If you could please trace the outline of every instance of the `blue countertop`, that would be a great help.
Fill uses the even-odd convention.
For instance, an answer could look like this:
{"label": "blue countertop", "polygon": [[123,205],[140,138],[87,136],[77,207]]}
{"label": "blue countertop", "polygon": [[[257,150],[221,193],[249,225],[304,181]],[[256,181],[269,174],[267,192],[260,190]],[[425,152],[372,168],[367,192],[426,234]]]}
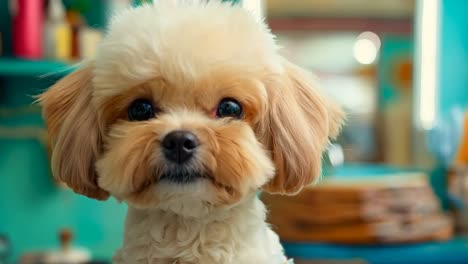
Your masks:
{"label": "blue countertop", "polygon": [[328,244],[283,243],[287,255],[292,258],[304,260],[345,260],[360,259],[372,264],[406,264],[410,263],[425,264],[446,264],[450,263],[457,264],[468,263],[468,235],[461,237],[457,237],[449,241],[413,244],[370,246],[352,246]]}

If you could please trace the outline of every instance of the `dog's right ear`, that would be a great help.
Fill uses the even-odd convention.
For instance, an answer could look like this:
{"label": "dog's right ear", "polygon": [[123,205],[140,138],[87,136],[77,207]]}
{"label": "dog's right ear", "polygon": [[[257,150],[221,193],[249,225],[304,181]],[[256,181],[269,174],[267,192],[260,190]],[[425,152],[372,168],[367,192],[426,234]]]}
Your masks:
{"label": "dog's right ear", "polygon": [[38,97],[39,102],[43,108],[43,114],[51,141],[53,149],[51,165],[54,176],[64,182],[77,193],[99,200],[104,200],[108,198],[109,194],[97,185],[97,175],[95,171],[95,161],[101,147],[101,137],[97,121],[97,114],[91,103],[92,91],[92,84],[91,84],[93,73],[92,66],[86,65],[76,70],[59,81],[45,92]]}

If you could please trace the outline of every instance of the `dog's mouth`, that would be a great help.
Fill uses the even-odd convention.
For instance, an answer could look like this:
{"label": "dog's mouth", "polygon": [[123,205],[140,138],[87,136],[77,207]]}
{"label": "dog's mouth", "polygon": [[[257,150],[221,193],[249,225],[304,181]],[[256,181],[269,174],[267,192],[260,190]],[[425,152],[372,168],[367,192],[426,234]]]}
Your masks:
{"label": "dog's mouth", "polygon": [[194,171],[174,170],[171,171],[167,171],[162,174],[159,179],[160,182],[167,182],[177,184],[188,184],[196,182],[203,179],[208,181],[212,184],[218,188],[224,188],[228,193],[232,194],[235,190],[231,187],[224,185],[216,180],[209,172],[203,171]]}
{"label": "dog's mouth", "polygon": [[[238,192],[232,187],[224,184],[216,180],[216,177],[208,171],[200,170],[196,170],[180,167],[182,168],[171,168],[171,170],[165,170],[161,173],[154,176],[148,181],[140,186],[133,192],[128,201],[134,200],[139,201],[140,204],[143,198],[149,201],[148,199],[152,199],[153,195],[152,193],[156,190],[161,191],[164,193],[169,193],[173,192],[178,193],[197,193],[197,191],[202,190],[212,192],[210,191],[220,192],[222,195],[221,199],[226,199],[226,197],[234,197]],[[204,189],[207,183],[215,188]],[[159,183],[161,183],[160,187],[156,187]],[[220,199],[216,195],[216,199]],[[155,189],[157,188],[163,188],[161,189]]]}
{"label": "dog's mouth", "polygon": [[166,171],[162,174],[161,175],[159,179],[161,181],[165,181],[179,184],[183,184],[192,183],[201,179],[213,179],[210,175],[209,173],[201,171],[188,171],[184,170],[174,169],[175,170]]}

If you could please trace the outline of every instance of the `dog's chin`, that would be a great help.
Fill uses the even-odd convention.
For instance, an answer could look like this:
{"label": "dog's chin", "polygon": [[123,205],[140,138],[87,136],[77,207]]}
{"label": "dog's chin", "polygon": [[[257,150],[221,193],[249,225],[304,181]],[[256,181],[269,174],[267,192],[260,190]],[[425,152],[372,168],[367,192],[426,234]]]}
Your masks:
{"label": "dog's chin", "polygon": [[172,173],[167,174],[163,174],[160,179],[155,185],[154,193],[158,201],[155,207],[162,210],[189,217],[202,217],[208,215],[214,208],[214,202],[216,199],[216,191],[208,174],[199,172],[195,173],[184,173],[180,175]]}
{"label": "dog's chin", "polygon": [[135,193],[135,195],[125,199],[128,204],[136,208],[143,209],[161,209],[165,211],[189,217],[202,217],[207,215],[215,209],[221,207],[225,208],[234,205],[237,201],[230,203],[220,202],[220,196],[232,189],[217,182],[213,176],[209,172],[201,170],[195,170],[185,167],[172,167],[170,171],[166,168],[157,178],[157,181],[150,183]]}
{"label": "dog's chin", "polygon": [[213,188],[214,179],[208,172],[200,170],[174,169],[169,171],[166,171],[160,175],[159,180],[155,183],[156,193],[159,199],[157,199],[163,203],[175,200],[184,201],[188,200],[193,201],[202,201],[209,204],[215,198],[215,188]]}

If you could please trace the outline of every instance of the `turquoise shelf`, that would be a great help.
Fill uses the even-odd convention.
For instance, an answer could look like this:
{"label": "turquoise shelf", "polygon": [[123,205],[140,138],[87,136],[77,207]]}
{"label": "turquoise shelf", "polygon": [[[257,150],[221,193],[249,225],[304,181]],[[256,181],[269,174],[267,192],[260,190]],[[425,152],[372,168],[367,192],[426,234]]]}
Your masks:
{"label": "turquoise shelf", "polygon": [[70,72],[73,67],[66,63],[62,62],[55,61],[35,60],[27,60],[15,58],[0,58],[0,78],[11,77],[31,77],[35,78],[50,74],[64,75]]}
{"label": "turquoise shelf", "polygon": [[352,246],[331,244],[309,243],[283,243],[287,255],[292,258],[304,260],[332,260],[338,263],[354,260],[364,260],[370,264],[404,264],[408,263],[425,264],[464,264],[468,263],[468,236],[459,236],[451,240],[443,242],[433,242],[423,243],[394,245]]}

